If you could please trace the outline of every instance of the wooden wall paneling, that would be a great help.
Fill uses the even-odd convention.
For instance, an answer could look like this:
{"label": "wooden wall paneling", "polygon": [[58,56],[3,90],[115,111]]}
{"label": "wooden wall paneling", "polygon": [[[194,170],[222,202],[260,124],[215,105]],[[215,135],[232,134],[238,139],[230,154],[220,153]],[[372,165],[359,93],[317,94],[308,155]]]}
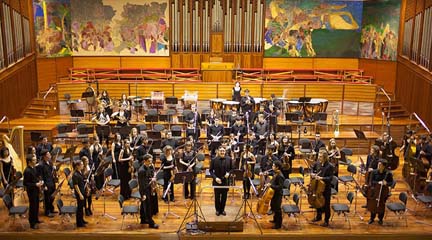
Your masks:
{"label": "wooden wall paneling", "polygon": [[120,66],[123,68],[170,68],[171,64],[171,60],[170,57],[120,57]]}
{"label": "wooden wall paneling", "polygon": [[184,68],[192,68],[192,54],[188,53],[182,53],[181,56],[181,67]]}
{"label": "wooden wall paneling", "polygon": [[[219,83],[217,86],[217,98],[223,98],[229,100],[233,99],[232,98],[232,89],[234,86],[233,84],[225,83]],[[245,89],[243,85],[242,88],[243,89]],[[244,95],[242,91],[241,95]]]}
{"label": "wooden wall paneling", "polygon": [[262,94],[262,84],[260,83],[243,83],[241,84],[242,88],[242,92],[241,94],[243,97],[245,89],[249,89],[250,93],[249,92],[250,96],[255,97],[263,97]]}
{"label": "wooden wall paneling", "polygon": [[346,101],[361,102],[375,102],[376,96],[376,85],[373,84],[369,85],[345,84],[344,89],[344,100]]}
{"label": "wooden wall paneling", "polygon": [[426,0],[425,3],[425,8],[428,8],[426,7],[432,6],[432,0]]}
{"label": "wooden wall paneling", "polygon": [[99,83],[99,92],[101,92],[106,89],[109,94],[110,98],[120,99],[121,96],[124,92],[127,96],[131,95],[135,95],[129,93],[129,83]]}
{"label": "wooden wall paneling", "polygon": [[[57,86],[57,91],[58,95],[57,99],[60,100],[65,100],[64,95],[65,93],[70,94],[72,100],[73,99],[80,99],[82,94],[86,89],[88,85],[89,84],[83,83],[76,83],[72,84],[68,83],[58,83]],[[94,84],[90,86],[96,91],[96,85]]]}
{"label": "wooden wall paneling", "polygon": [[358,69],[359,67],[359,59],[355,58],[314,58],[313,68],[318,69]]}
{"label": "wooden wall paneling", "polygon": [[397,62],[391,61],[387,61],[368,59],[359,59],[359,68],[364,70],[364,75],[371,76],[373,77],[373,83],[378,85],[383,86],[386,91],[394,93],[395,89],[396,73],[397,66]]}
{"label": "wooden wall paneling", "polygon": [[28,18],[33,17],[31,13],[30,15],[29,6],[29,2],[31,1],[27,0],[20,0],[20,5],[21,11],[20,11],[22,15]]}
{"label": "wooden wall paneling", "polygon": [[203,53],[201,58],[202,62],[209,62],[210,58],[210,54],[206,53]]}
{"label": "wooden wall paneling", "polygon": [[242,59],[240,54],[234,54],[233,57],[233,62],[236,69],[238,67],[243,68],[243,66],[241,64],[241,59]]}
{"label": "wooden wall paneling", "polygon": [[62,78],[67,78],[69,73],[69,68],[72,68],[73,66],[73,58],[71,57],[58,57],[60,58],[55,58],[56,62],[56,76],[57,82]]}
{"label": "wooden wall paneling", "polygon": [[217,84],[215,83],[209,83],[205,84],[203,83],[199,84],[189,83],[178,83],[174,85],[174,96],[176,96],[179,100],[185,93],[185,91],[192,92],[197,92],[198,94],[198,100],[207,100],[215,98],[217,98]]}
{"label": "wooden wall paneling", "polygon": [[241,62],[241,66],[244,68],[251,68],[253,67],[251,63],[252,59],[251,53],[242,53],[241,55],[242,57]]}
{"label": "wooden wall paneling", "polygon": [[211,33],[210,46],[210,51],[213,53],[222,53],[223,51],[223,34],[221,33]]}
{"label": "wooden wall paneling", "polygon": [[405,0],[406,4],[405,17],[405,19],[407,19],[411,18],[415,16],[416,6],[416,0]]}
{"label": "wooden wall paneling", "polygon": [[263,86],[263,97],[269,99],[271,95],[271,94],[275,94],[278,97],[282,97],[284,93],[284,92],[286,88],[287,95],[291,95],[290,98],[295,97],[304,96],[304,84],[268,84],[264,83]]}
{"label": "wooden wall paneling", "polygon": [[175,53],[176,54],[171,54],[171,67],[176,68],[180,68],[181,66],[181,54]]}
{"label": "wooden wall paneling", "polygon": [[254,68],[262,68],[263,66],[263,54],[261,53],[255,54],[257,53],[253,53],[251,57],[251,67]]}
{"label": "wooden wall paneling", "polygon": [[14,0],[10,1],[9,2],[10,7],[14,9],[19,12],[20,12],[20,1]]}
{"label": "wooden wall paneling", "polygon": [[57,76],[56,69],[56,58],[37,58],[37,73],[38,89],[39,91],[43,91],[48,89],[50,84],[55,83],[56,83]]}
{"label": "wooden wall paneling", "polygon": [[224,62],[234,62],[235,60],[235,54],[224,54],[222,55],[223,61]]}
{"label": "wooden wall paneling", "polygon": [[417,14],[423,11],[424,9],[425,0],[416,0],[416,14]]}
{"label": "wooden wall paneling", "polygon": [[137,84],[130,84],[130,94],[134,96],[139,96],[143,98],[146,97],[151,97],[151,92],[154,91],[159,91],[164,92],[165,97],[169,96],[173,96],[173,84],[171,83],[139,83]]}
{"label": "wooden wall paneling", "polygon": [[81,57],[73,57],[73,66],[77,68],[120,68],[121,66],[120,57],[104,56],[92,57],[88,56],[84,57],[79,56]]}
{"label": "wooden wall paneling", "polygon": [[331,84],[325,85],[317,83],[315,84],[306,84],[305,95],[307,97],[318,98],[322,98],[326,99],[330,101],[341,101],[343,98],[343,85],[341,84]]}
{"label": "wooden wall paneling", "polygon": [[313,68],[313,59],[311,58],[264,58],[263,61],[263,68],[272,69],[279,69],[283,68],[296,69],[309,69]]}
{"label": "wooden wall paneling", "polygon": [[192,67],[195,68],[201,68],[201,54],[197,53],[199,54],[196,53],[195,54],[191,54],[192,56],[191,55],[192,59]]}

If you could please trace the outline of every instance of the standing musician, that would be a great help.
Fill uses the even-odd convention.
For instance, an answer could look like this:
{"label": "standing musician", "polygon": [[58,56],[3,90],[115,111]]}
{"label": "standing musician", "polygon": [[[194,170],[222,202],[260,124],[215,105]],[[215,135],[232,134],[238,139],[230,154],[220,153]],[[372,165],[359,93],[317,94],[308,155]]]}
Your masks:
{"label": "standing musician", "polygon": [[172,133],[171,131],[167,131],[166,134],[166,139],[163,140],[161,144],[161,146],[162,150],[165,146],[171,146],[174,150],[179,145],[178,140],[177,140],[172,137]]}
{"label": "standing musician", "polygon": [[141,196],[140,215],[141,220],[140,223],[143,224],[149,224],[149,227],[157,229],[159,227],[152,218],[153,208],[154,206],[151,201],[152,197],[152,191],[151,182],[156,180],[154,177],[154,170],[151,166],[153,160],[151,154],[147,154],[142,157],[138,157],[143,162],[142,166],[138,169],[138,175],[139,191]]}
{"label": "standing musician", "polygon": [[51,153],[46,150],[42,150],[41,155],[42,157],[40,162],[37,166],[36,168],[38,172],[38,175],[41,176],[41,177],[44,182],[45,187],[44,192],[44,198],[45,216],[47,216],[51,218],[54,217],[53,213],[57,213],[54,209],[53,203],[54,199],[51,197],[54,192],[56,188],[55,184],[54,175],[56,172],[51,162]]}
{"label": "standing musician", "polygon": [[255,138],[257,137],[256,136],[254,132],[252,131],[251,131],[247,134],[246,143],[246,144],[251,145],[251,146],[253,150],[252,152],[256,155],[258,154],[258,144],[259,140]]}
{"label": "standing musician", "polygon": [[[108,114],[103,106],[98,106],[98,112],[97,112],[95,117],[92,118],[92,121],[94,121],[100,126],[108,126],[110,121],[110,115]],[[100,140],[106,144],[108,144],[109,131],[97,131],[97,133]],[[102,128],[101,128],[102,130],[104,129]]]}
{"label": "standing musician", "polygon": [[215,111],[214,109],[210,109],[210,112],[206,119],[207,124],[207,128],[209,128],[211,126],[215,124],[215,119],[218,118],[219,118],[219,116]]}
{"label": "standing musician", "polygon": [[268,130],[268,124],[265,119],[264,116],[265,115],[259,114],[258,117],[258,121],[255,125],[254,127],[254,131],[259,141],[258,144],[258,153],[260,154],[264,153],[266,142],[265,140],[269,133]]}
{"label": "standing musician", "polygon": [[119,179],[118,173],[119,161],[119,156],[122,149],[122,142],[120,133],[116,133],[113,141],[111,147],[112,164],[113,172],[112,179]]}
{"label": "standing musician", "polygon": [[320,149],[322,148],[326,148],[326,146],[324,142],[320,139],[320,134],[318,131],[315,135],[315,139],[312,143],[312,144],[314,159],[317,159],[319,152]]}
{"label": "standing musician", "polygon": [[24,172],[24,176],[23,183],[26,189],[29,201],[29,221],[31,229],[38,229],[38,226],[35,224],[43,223],[38,219],[39,203],[39,193],[43,185],[43,181],[39,179],[38,174],[35,168],[37,162],[36,155],[28,154],[26,157],[27,166]]}
{"label": "standing musician", "polygon": [[130,197],[131,193],[131,189],[129,188],[129,184],[128,184],[131,179],[131,174],[133,173],[133,169],[132,165],[133,157],[131,149],[129,140],[125,138],[123,147],[119,155],[118,172],[121,184],[120,185],[120,194],[125,198],[123,199],[128,200]]}
{"label": "standing musician", "polygon": [[93,165],[92,155],[90,151],[90,147],[89,140],[86,138],[82,140],[82,142],[83,146],[79,153],[79,157],[82,161],[82,159],[85,155],[89,161],[90,166],[92,163]]}
{"label": "standing musician", "polygon": [[[332,164],[334,167],[335,172],[334,173],[335,176],[338,177],[339,159],[340,161],[341,157],[340,151],[336,144],[336,142],[334,138],[331,138],[329,141],[329,145],[327,150],[329,155],[329,160]],[[335,184],[337,185],[333,187],[338,191],[338,184]]]}
{"label": "standing musician", "polygon": [[244,142],[244,137],[246,133],[247,133],[246,128],[243,124],[242,119],[240,116],[237,116],[235,120],[235,124],[231,125],[231,133],[237,138],[237,142]]}
{"label": "standing musician", "polygon": [[134,127],[133,129],[132,127],[129,138],[130,147],[133,153],[134,152],[135,152],[142,143],[142,137],[139,133],[136,127]]}
{"label": "standing musician", "polygon": [[283,186],[285,178],[281,172],[282,168],[282,164],[280,161],[276,161],[272,164],[272,168],[274,172],[274,175],[270,183],[267,184],[267,187],[271,187],[274,191],[274,194],[272,198],[270,203],[271,209],[274,213],[273,220],[270,222],[274,223],[273,229],[280,229],[282,225],[282,212],[281,208],[283,193]]}
{"label": "standing musician", "polygon": [[285,135],[285,136],[282,137],[281,144],[279,145],[278,154],[280,160],[282,164],[282,172],[285,178],[289,178],[289,175],[292,171],[292,161],[294,160],[295,156],[295,150],[292,143],[289,138],[289,137]]}
{"label": "standing musician", "polygon": [[200,113],[197,111],[197,107],[195,104],[191,106],[191,109],[192,111],[186,115],[186,121],[190,123],[190,131],[189,133],[193,135],[194,139],[194,141],[198,141],[200,136],[200,130],[202,127],[202,121]]}
{"label": "standing musician", "polygon": [[113,114],[112,113],[112,102],[107,91],[108,90],[103,90],[98,99],[98,104],[104,108],[105,112],[109,115]]}
{"label": "standing musician", "polygon": [[[266,181],[268,176],[273,175],[272,164],[278,160],[278,157],[272,153],[274,152],[274,146],[268,146],[268,148],[266,150],[266,154],[262,157],[260,167],[260,177],[263,177],[263,180]],[[260,187],[264,187],[263,185]]]}
{"label": "standing musician", "polygon": [[[196,160],[196,153],[192,148],[192,143],[190,142],[186,142],[185,144],[185,148],[181,155],[179,162],[181,164],[183,173],[184,172],[193,172],[194,177],[192,181],[189,183],[185,182],[183,188],[184,186],[184,195],[185,199],[187,198],[194,199],[195,197],[196,187],[196,183],[195,179],[197,174],[195,170]],[[190,187],[190,193],[189,190],[189,185]]]}
{"label": "standing musician", "polygon": [[208,129],[207,135],[209,143],[209,147],[211,152],[211,155],[209,156],[213,157],[215,156],[215,152],[218,146],[218,144],[214,144],[215,142],[220,143],[220,139],[223,137],[224,133],[224,128],[221,124],[220,126],[220,120],[219,118],[215,118],[215,120],[214,125],[210,126]]}
{"label": "standing musician", "polygon": [[429,165],[431,164],[432,156],[432,145],[427,141],[427,137],[428,136],[425,135],[421,136],[419,144],[416,145],[416,151],[415,156],[418,160],[419,159],[423,157],[425,158],[429,161]]}
{"label": "standing musician", "polygon": [[[269,131],[273,133],[276,133],[277,131],[277,119],[280,113],[280,112],[276,105],[273,105],[276,103],[273,101],[269,101],[269,103],[267,111],[267,116],[269,123]],[[271,95],[274,97],[274,94]]]}
{"label": "standing musician", "polygon": [[253,113],[253,109],[255,102],[254,98],[248,94],[250,93],[249,89],[245,89],[244,93],[246,94],[241,98],[240,104],[242,112],[246,117],[246,113],[248,113],[248,121],[251,123],[254,118]]}
{"label": "standing musician", "polygon": [[243,170],[243,184],[244,196],[245,200],[250,198],[250,194],[251,182],[254,178],[254,170],[256,162],[256,160],[255,156],[251,151],[251,146],[246,144],[244,152],[241,154],[240,159],[240,169]]}
{"label": "standing musician", "polygon": [[174,149],[170,146],[166,146],[163,150],[163,155],[160,156],[161,163],[164,167],[163,166],[164,188],[163,186],[164,191],[164,193],[167,189],[170,182],[171,182],[171,185],[169,193],[169,199],[167,194],[163,199],[167,204],[169,200],[173,202],[175,201],[174,194],[174,181],[176,165],[173,150]]}
{"label": "standing musician", "polygon": [[85,191],[84,187],[85,183],[84,180],[84,176],[82,172],[84,167],[82,160],[78,160],[73,163],[74,172],[72,176],[72,180],[75,192],[75,194],[77,201],[76,219],[76,223],[77,227],[85,227],[87,223],[84,219],[85,197],[84,198]]}
{"label": "standing musician", "polygon": [[122,127],[130,125],[129,124],[130,117],[131,117],[129,112],[127,111],[126,110],[126,106],[124,105],[120,105],[120,108],[118,112],[114,112],[111,116],[112,119],[117,120],[116,126],[118,127]]}
{"label": "standing musician", "polygon": [[50,152],[53,150],[52,144],[48,142],[48,140],[47,136],[40,136],[41,142],[37,145],[36,150],[37,159],[40,160],[41,158],[41,153],[44,149]]}
{"label": "standing musician", "polygon": [[378,163],[378,168],[372,171],[370,180],[369,189],[372,193],[370,195],[367,200],[368,202],[368,209],[371,213],[370,219],[368,224],[372,224],[377,214],[378,214],[379,224],[382,225],[385,211],[385,203],[388,197],[389,187],[393,182],[393,177],[392,173],[388,170],[386,168],[387,161],[385,159],[381,159]]}
{"label": "standing musician", "polygon": [[330,215],[330,210],[331,188],[331,181],[333,177],[334,171],[334,167],[329,161],[327,150],[325,148],[321,148],[318,153],[318,155],[321,165],[320,171],[315,175],[315,179],[324,181],[325,185],[325,188],[323,193],[325,201],[323,208],[318,208],[316,216],[311,222],[317,222],[322,220],[322,214],[324,211],[325,215],[324,223],[320,225],[324,227],[328,227],[329,223]]}
{"label": "standing musician", "polygon": [[240,121],[241,119],[241,118],[238,114],[238,110],[236,106],[234,105],[233,104],[232,110],[229,112],[231,113],[228,117],[228,127],[232,128],[231,127],[236,123],[238,117],[240,117]]}
{"label": "standing musician", "polygon": [[236,81],[234,86],[232,90],[232,101],[235,101],[240,102],[242,97],[241,96],[241,89],[242,89],[239,81]]}
{"label": "standing musician", "polygon": [[[99,138],[96,136],[94,136],[93,140],[93,144],[89,147],[90,151],[91,159],[93,159],[94,167],[94,171],[99,168],[99,164],[103,164],[104,160],[105,162],[103,154],[104,152],[103,148],[99,141]],[[95,179],[96,187],[99,191],[102,188],[104,181],[103,177],[104,178],[103,174],[98,175],[100,176],[95,176]]]}
{"label": "standing musician", "polygon": [[378,162],[380,153],[380,149],[379,146],[375,145],[373,145],[370,150],[370,154],[367,157],[367,162],[365,167],[367,172],[368,170],[369,172],[378,168]]}
{"label": "standing musician", "polygon": [[149,154],[153,155],[153,151],[152,146],[153,140],[151,140],[149,141],[148,137],[144,136],[142,140],[142,143],[138,148],[136,152],[136,158],[143,157],[147,154]]}
{"label": "standing musician", "polygon": [[[12,180],[13,179],[15,174],[14,173],[15,171],[12,158],[10,155],[9,149],[3,146],[0,150],[0,178],[4,188],[6,189],[8,185]],[[11,194],[10,192],[12,198],[13,197],[12,190]]]}
{"label": "standing musician", "polygon": [[[213,186],[217,187],[218,186],[229,186],[229,179],[230,173],[232,169],[232,162],[230,157],[226,156],[226,150],[222,145],[218,149],[218,155],[211,160],[210,167],[210,173],[213,179]],[[225,208],[227,198],[228,188],[214,188],[215,199],[215,203],[216,215],[218,216],[222,214],[224,216],[226,215]]]}
{"label": "standing musician", "polygon": [[85,205],[85,216],[89,216],[93,215],[91,210],[92,206],[92,195],[93,191],[92,186],[94,182],[94,174],[93,176],[94,165],[89,165],[89,160],[86,156],[82,156],[81,160],[83,164],[83,168],[81,172],[83,174],[85,185],[84,191]]}
{"label": "standing musician", "polygon": [[229,156],[231,156],[233,163],[233,167],[238,169],[240,165],[240,154],[242,151],[242,144],[239,143],[236,136],[232,133],[229,136],[228,143],[228,147],[227,151],[230,152]]}
{"label": "standing musician", "polygon": [[266,146],[272,145],[274,148],[274,154],[278,154],[279,145],[280,145],[278,141],[276,139],[276,135],[274,133],[270,133],[267,138]]}
{"label": "standing musician", "polygon": [[131,114],[131,103],[129,99],[127,98],[126,94],[123,93],[121,96],[121,97],[118,104],[119,104],[120,109],[121,108],[123,107],[125,112],[126,112],[129,117],[129,121],[130,120]]}
{"label": "standing musician", "polygon": [[397,146],[397,144],[390,135],[386,132],[384,132],[382,137],[382,141],[383,141],[381,146],[381,158],[388,159],[392,159],[393,157],[394,150]]}

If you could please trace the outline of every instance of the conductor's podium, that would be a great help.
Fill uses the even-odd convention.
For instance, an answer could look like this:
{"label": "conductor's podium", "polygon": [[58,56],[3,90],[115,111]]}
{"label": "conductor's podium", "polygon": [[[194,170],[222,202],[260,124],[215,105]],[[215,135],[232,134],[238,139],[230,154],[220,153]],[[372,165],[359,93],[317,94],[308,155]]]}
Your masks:
{"label": "conductor's podium", "polygon": [[201,65],[202,74],[203,80],[203,82],[231,82],[232,80],[233,73],[234,63],[228,62],[203,62]]}

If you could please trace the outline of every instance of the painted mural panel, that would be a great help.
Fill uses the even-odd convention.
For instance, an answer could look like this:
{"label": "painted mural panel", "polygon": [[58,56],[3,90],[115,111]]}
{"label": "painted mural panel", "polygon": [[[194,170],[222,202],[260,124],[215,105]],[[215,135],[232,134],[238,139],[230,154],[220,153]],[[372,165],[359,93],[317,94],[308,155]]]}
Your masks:
{"label": "painted mural panel", "polygon": [[361,57],[371,59],[390,60],[395,61],[397,56],[397,51],[400,15],[400,0],[380,0],[376,1],[364,2],[363,19],[361,41]]}
{"label": "painted mural panel", "polygon": [[168,46],[169,42],[168,38],[169,34],[168,28],[169,22],[169,11],[167,0],[127,0],[123,1],[115,0],[72,0],[72,47],[74,56],[93,56],[98,55],[105,56],[109,55],[132,56],[169,56]]}
{"label": "painted mural panel", "polygon": [[307,0],[266,0],[265,29],[265,51],[264,56],[269,57],[359,57],[359,41],[361,32],[362,14],[362,9],[363,3],[359,1]]}
{"label": "painted mural panel", "polygon": [[70,0],[34,0],[33,3],[34,17],[37,51],[38,55],[42,57],[54,57],[71,56],[71,36],[70,31],[71,21]]}

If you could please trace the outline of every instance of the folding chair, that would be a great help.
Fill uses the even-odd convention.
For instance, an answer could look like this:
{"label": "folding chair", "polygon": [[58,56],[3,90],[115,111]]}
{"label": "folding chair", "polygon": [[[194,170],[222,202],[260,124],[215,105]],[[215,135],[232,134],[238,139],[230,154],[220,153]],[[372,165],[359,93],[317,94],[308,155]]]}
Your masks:
{"label": "folding chair", "polygon": [[129,187],[131,190],[132,191],[131,198],[138,200],[141,200],[141,195],[139,191],[140,190],[134,191],[137,187],[138,189],[138,180],[136,179],[131,179],[128,183]]}
{"label": "folding chair", "polygon": [[127,215],[131,215],[133,218],[135,215],[137,222],[139,221],[138,217],[139,211],[139,207],[137,206],[132,205],[130,206],[124,206],[124,197],[121,195],[119,195],[118,200],[121,211],[122,218],[121,231],[123,228],[124,220]]}
{"label": "folding chair", "polygon": [[351,160],[346,157],[354,155],[353,154],[353,150],[349,148],[343,148],[340,150],[341,158],[339,162],[339,164],[344,165],[348,165],[352,163],[352,160]]}
{"label": "folding chair", "polygon": [[106,168],[104,172],[104,178],[106,182],[106,187],[111,187],[111,189],[106,189],[109,191],[114,194],[115,194],[115,189],[119,187],[120,185],[120,179],[112,179],[112,178],[108,180],[106,179],[112,177],[113,173],[113,169],[111,168]]}
{"label": "folding chair", "polygon": [[[301,213],[301,210],[299,206],[299,202],[300,198],[299,194],[295,193],[293,196],[293,200],[294,204],[287,204],[282,206],[282,209],[283,213],[287,214],[289,216],[287,217],[294,216],[296,223],[300,223],[300,221],[299,222],[298,217]],[[300,224],[300,228],[301,228],[301,224]]]}
{"label": "folding chair", "polygon": [[350,174],[351,175],[339,176],[338,178],[340,182],[344,184],[346,191],[349,191],[349,184],[355,181],[354,176],[357,172],[357,169],[355,165],[350,164],[349,166],[348,164],[347,170]]}
{"label": "folding chair", "polygon": [[[398,218],[398,219],[405,218],[405,224],[406,228],[408,226],[407,221],[407,214],[406,216],[407,210],[406,206],[408,197],[407,195],[404,191],[399,194],[399,198],[400,202],[387,203],[386,205],[387,209],[393,212]],[[386,216],[387,218],[387,213]]]}
{"label": "folding chair", "polygon": [[333,222],[333,218],[335,214],[339,214],[337,215],[343,214],[346,222],[348,222],[349,226],[349,229],[351,229],[351,226],[348,214],[350,212],[350,208],[352,204],[352,202],[354,198],[354,193],[352,192],[348,192],[347,195],[347,199],[349,203],[349,205],[347,204],[343,204],[335,203],[337,204],[332,204],[331,209],[332,207],[333,213],[331,219]]}
{"label": "folding chair", "polygon": [[[61,217],[62,223],[63,224],[71,221],[71,217],[77,212],[77,207],[72,205],[68,206],[64,206],[63,201],[60,199],[58,199],[56,203],[58,208],[60,217]],[[67,222],[66,220],[67,218]]]}
{"label": "folding chair", "polygon": [[3,201],[8,210],[8,213],[9,217],[13,216],[13,220],[12,224],[14,224],[17,217],[18,216],[19,217],[21,226],[24,228],[24,225],[22,221],[22,218],[25,218],[28,210],[28,207],[26,206],[13,206],[13,202],[11,196],[8,194],[7,194],[3,196]]}

